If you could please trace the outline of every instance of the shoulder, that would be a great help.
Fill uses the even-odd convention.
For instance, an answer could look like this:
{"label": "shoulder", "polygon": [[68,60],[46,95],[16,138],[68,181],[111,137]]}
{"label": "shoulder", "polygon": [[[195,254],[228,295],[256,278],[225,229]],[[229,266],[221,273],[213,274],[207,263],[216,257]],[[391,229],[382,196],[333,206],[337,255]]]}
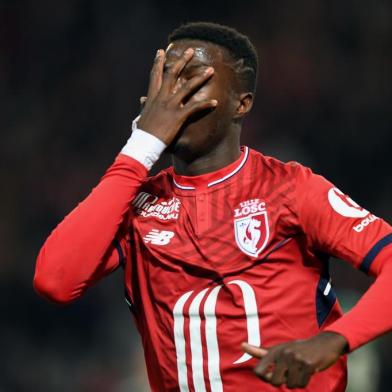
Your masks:
{"label": "shoulder", "polygon": [[300,163],[296,161],[292,161],[284,162],[275,157],[265,155],[258,151],[249,148],[249,155],[252,162],[253,160],[253,166],[255,166],[255,172],[259,173],[263,173],[263,175],[269,175],[275,178],[281,176],[287,180],[291,179],[296,180],[304,179],[309,176],[313,175],[312,171],[309,167],[305,166]]}
{"label": "shoulder", "polygon": [[160,171],[156,174],[152,176],[148,176],[143,182],[140,188],[141,191],[155,194],[161,196],[165,193],[170,191],[172,188],[172,177],[171,175],[172,167],[169,167]]}

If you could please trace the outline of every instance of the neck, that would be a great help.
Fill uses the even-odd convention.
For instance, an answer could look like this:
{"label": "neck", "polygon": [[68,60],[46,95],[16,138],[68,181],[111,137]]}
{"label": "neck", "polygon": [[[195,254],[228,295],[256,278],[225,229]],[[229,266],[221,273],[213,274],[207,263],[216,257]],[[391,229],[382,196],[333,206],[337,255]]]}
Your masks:
{"label": "neck", "polygon": [[195,176],[215,171],[220,169],[228,165],[238,159],[240,155],[240,148],[239,137],[235,138],[227,138],[210,150],[203,154],[197,156],[190,160],[176,154],[172,154],[172,159],[175,173],[179,175],[190,176]]}

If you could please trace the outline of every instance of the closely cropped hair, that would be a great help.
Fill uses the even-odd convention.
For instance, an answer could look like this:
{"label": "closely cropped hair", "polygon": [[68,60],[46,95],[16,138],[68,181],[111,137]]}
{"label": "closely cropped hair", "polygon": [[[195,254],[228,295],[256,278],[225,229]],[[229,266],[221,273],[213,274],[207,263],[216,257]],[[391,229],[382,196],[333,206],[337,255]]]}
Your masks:
{"label": "closely cropped hair", "polygon": [[250,41],[248,37],[240,33],[236,30],[230,27],[210,22],[192,22],[183,25],[173,31],[168,38],[168,43],[184,39],[199,40],[213,43],[227,49],[234,61],[236,66],[236,70],[239,77],[243,84],[243,88],[248,91],[255,92],[258,72],[258,59],[256,49]]}

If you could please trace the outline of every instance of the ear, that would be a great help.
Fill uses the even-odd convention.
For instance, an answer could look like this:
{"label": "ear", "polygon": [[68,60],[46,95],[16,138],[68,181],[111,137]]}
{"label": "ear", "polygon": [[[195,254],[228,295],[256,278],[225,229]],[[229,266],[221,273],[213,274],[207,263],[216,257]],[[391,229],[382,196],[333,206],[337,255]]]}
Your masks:
{"label": "ear", "polygon": [[238,98],[237,105],[234,117],[236,119],[241,119],[246,116],[253,106],[254,94],[250,92],[245,92],[247,93],[243,93],[239,94]]}

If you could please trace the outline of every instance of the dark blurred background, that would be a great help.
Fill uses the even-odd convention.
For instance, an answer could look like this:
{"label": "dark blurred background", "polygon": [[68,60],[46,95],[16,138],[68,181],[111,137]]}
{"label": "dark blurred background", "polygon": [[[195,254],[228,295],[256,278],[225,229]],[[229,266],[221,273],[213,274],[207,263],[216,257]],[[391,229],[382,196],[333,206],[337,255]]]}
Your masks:
{"label": "dark blurred background", "polygon": [[[123,299],[122,276],[120,270],[91,290],[80,300],[70,306],[61,308],[48,304],[32,291],[32,280],[36,254],[49,232],[94,186],[129,137],[130,120],[138,114],[138,98],[145,94],[151,62],[157,49],[165,47],[167,34],[181,23],[193,20],[209,20],[231,25],[248,34],[258,49],[261,65],[256,105],[243,130],[243,143],[284,160],[297,160],[323,174],[373,213],[392,222],[390,161],[391,147],[392,39],[392,4],[390,0],[319,1],[315,0],[211,1],[111,1],[96,0],[30,1],[0,1],[0,184],[0,391],[76,392],[147,391],[143,359],[133,321]],[[390,334],[352,354],[350,361],[350,392],[392,391],[392,338]],[[341,261],[334,261],[333,280],[340,299],[347,310],[372,281]]]}

